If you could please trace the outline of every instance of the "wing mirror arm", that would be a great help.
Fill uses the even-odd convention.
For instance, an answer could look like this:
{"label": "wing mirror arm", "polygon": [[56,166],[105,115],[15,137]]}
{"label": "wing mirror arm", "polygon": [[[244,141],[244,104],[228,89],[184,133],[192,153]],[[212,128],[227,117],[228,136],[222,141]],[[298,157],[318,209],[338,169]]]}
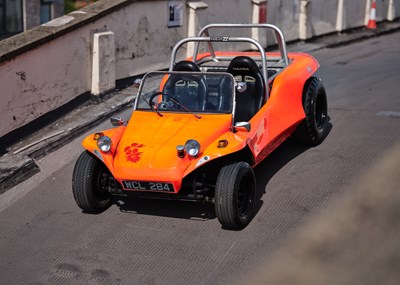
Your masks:
{"label": "wing mirror arm", "polygon": [[246,132],[250,132],[251,130],[251,126],[250,122],[237,122],[236,124],[235,122],[234,128],[233,128],[235,132],[241,131]]}

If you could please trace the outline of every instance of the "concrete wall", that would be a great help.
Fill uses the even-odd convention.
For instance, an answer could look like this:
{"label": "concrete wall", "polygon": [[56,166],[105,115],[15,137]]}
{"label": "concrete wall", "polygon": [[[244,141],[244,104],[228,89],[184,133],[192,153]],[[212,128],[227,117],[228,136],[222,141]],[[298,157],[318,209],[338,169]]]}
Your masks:
{"label": "concrete wall", "polygon": [[[144,73],[150,70],[165,68],[172,49],[176,42],[183,38],[187,35],[186,25],[179,28],[167,28],[168,14],[166,1],[152,1],[150,6],[148,2],[143,1],[132,4],[120,10],[89,25],[86,29],[85,36],[90,36],[90,31],[93,31],[99,27],[104,27],[104,29],[115,33],[116,55],[116,75],[117,79],[125,78],[130,76]],[[183,21],[186,22],[186,7],[184,4],[184,17]]]}
{"label": "concrete wall", "polygon": [[349,29],[362,26],[364,25],[366,19],[369,19],[369,13],[371,5],[369,1],[367,0],[361,0],[359,1],[344,1],[344,8],[343,15],[344,21],[343,30]]}
{"label": "concrete wall", "polygon": [[387,19],[387,14],[389,2],[389,0],[377,0],[377,7],[376,12],[377,10],[376,18],[377,16],[377,21],[382,21]]}
{"label": "concrete wall", "polygon": [[[113,31],[115,40],[115,62],[116,80],[139,74],[155,69],[160,69],[168,67],[171,49],[177,41],[187,36],[196,34],[201,26],[215,22],[249,23],[254,20],[253,10],[256,4],[264,1],[248,0],[203,0],[203,2],[181,0],[183,12],[183,27],[167,28],[168,17],[167,0],[102,0],[92,5],[16,36],[0,42],[0,84],[1,88],[0,99],[0,137],[50,111],[91,90],[92,72],[93,35],[98,32]],[[267,5],[267,22],[275,24],[283,30],[287,40],[294,40],[337,31],[338,3],[342,1],[344,13],[339,13],[343,19],[342,29],[363,26],[371,0],[337,0],[317,1],[295,0],[268,0]],[[378,0],[378,19],[383,20],[387,18],[390,0]],[[395,17],[400,17],[400,0],[393,0]],[[245,36],[251,36],[251,31],[243,31]],[[186,49],[179,56],[186,57]],[[268,37],[268,43],[273,43],[272,37]],[[192,7],[204,7],[199,10]],[[217,33],[224,35],[223,30]],[[229,35],[240,35],[234,32]]]}
{"label": "concrete wall", "polygon": [[400,1],[396,0],[391,0],[395,2],[392,4],[394,7],[395,13],[394,11],[395,18],[396,18],[400,17]]}
{"label": "concrete wall", "polygon": [[299,24],[300,4],[300,0],[269,0],[267,4],[267,22],[272,23],[278,26],[284,33],[286,40],[289,41],[298,39],[299,35]]}
{"label": "concrete wall", "polygon": [[[328,0],[326,1],[311,1],[311,6],[310,10],[311,18],[311,33],[313,36],[317,36],[335,31],[336,27],[337,15],[338,5],[340,0]],[[352,1],[355,2],[361,2],[359,1]]]}
{"label": "concrete wall", "polygon": [[388,16],[388,20],[394,20],[396,18],[400,17],[400,1],[396,0],[391,0],[391,2],[389,6]]}

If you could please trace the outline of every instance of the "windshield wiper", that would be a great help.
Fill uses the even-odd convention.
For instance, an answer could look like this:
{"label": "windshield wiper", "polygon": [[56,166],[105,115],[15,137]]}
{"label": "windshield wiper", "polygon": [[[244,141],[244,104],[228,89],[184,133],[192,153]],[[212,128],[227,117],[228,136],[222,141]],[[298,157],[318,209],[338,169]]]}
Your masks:
{"label": "windshield wiper", "polygon": [[197,119],[201,119],[201,116],[195,113],[191,110],[185,106],[183,105],[173,97],[170,97],[170,100],[179,106],[187,112],[194,115]]}
{"label": "windshield wiper", "polygon": [[142,98],[147,104],[150,108],[150,109],[156,113],[161,117],[163,117],[163,115],[157,110],[153,107],[153,105],[146,100],[144,96],[142,96]]}

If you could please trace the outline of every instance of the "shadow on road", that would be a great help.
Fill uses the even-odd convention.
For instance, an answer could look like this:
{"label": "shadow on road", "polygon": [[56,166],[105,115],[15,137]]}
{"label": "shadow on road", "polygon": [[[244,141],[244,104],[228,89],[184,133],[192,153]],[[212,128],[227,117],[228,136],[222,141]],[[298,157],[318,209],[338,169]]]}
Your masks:
{"label": "shadow on road", "polygon": [[310,148],[308,147],[299,145],[295,143],[292,139],[288,139],[283,143],[267,157],[254,169],[256,178],[257,187],[256,192],[256,202],[255,206],[254,215],[255,216],[261,208],[264,202],[261,199],[266,192],[266,188],[269,182],[274,175],[289,162]]}
{"label": "shadow on road", "polygon": [[[267,157],[254,169],[256,177],[257,189],[256,203],[254,212],[254,216],[256,215],[263,205],[263,201],[261,199],[266,192],[266,188],[269,182],[273,176],[289,162],[301,154],[309,149],[311,147],[300,145],[291,138],[289,138],[284,142]],[[326,134],[323,139],[324,140],[328,137],[333,127],[331,119],[328,115],[328,123],[327,130]]]}
{"label": "shadow on road", "polygon": [[[161,200],[138,198],[133,199],[125,199],[119,207],[122,212],[137,214],[159,216],[186,219],[202,220],[204,221],[217,218],[216,217],[213,203],[202,203],[167,200]],[[261,199],[266,192],[265,190],[271,178],[282,168],[289,162],[310,148],[309,147],[300,145],[293,141],[290,137],[283,143],[266,158],[254,169],[257,183],[254,216],[256,215],[263,205],[263,201]],[[332,129],[332,125],[329,121],[327,136],[323,139],[327,137]]]}
{"label": "shadow on road", "polygon": [[214,209],[214,205],[210,203],[201,203],[181,201],[165,200],[146,199],[138,198],[133,199],[129,199],[123,200],[124,204],[119,206],[119,207],[122,212],[138,214],[169,217],[184,219],[204,220],[208,220],[216,218]]}
{"label": "shadow on road", "polygon": [[[214,207],[214,205],[210,203],[202,203],[178,201],[135,198],[136,199],[125,199],[119,207],[122,212],[147,215],[170,217],[184,219],[189,219],[208,220],[216,218]],[[255,168],[256,182],[257,180],[255,209],[254,216],[256,215],[263,205],[263,201],[261,199],[266,192],[265,191],[267,185],[272,177],[284,166],[293,159],[308,149],[308,147],[300,146],[290,139],[288,139]]]}

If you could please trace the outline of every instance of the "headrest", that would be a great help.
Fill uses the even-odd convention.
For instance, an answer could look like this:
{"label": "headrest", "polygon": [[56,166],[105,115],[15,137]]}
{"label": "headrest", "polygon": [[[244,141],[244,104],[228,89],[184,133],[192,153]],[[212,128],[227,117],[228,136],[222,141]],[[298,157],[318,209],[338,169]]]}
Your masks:
{"label": "headrest", "polygon": [[181,61],[177,63],[176,63],[173,70],[176,71],[185,71],[200,72],[200,70],[199,68],[194,62],[190,61]]}
{"label": "headrest", "polygon": [[243,74],[256,74],[260,73],[259,69],[256,63],[252,58],[245,56],[238,56],[233,59],[229,65],[228,68],[227,72],[229,73],[238,75]]}

